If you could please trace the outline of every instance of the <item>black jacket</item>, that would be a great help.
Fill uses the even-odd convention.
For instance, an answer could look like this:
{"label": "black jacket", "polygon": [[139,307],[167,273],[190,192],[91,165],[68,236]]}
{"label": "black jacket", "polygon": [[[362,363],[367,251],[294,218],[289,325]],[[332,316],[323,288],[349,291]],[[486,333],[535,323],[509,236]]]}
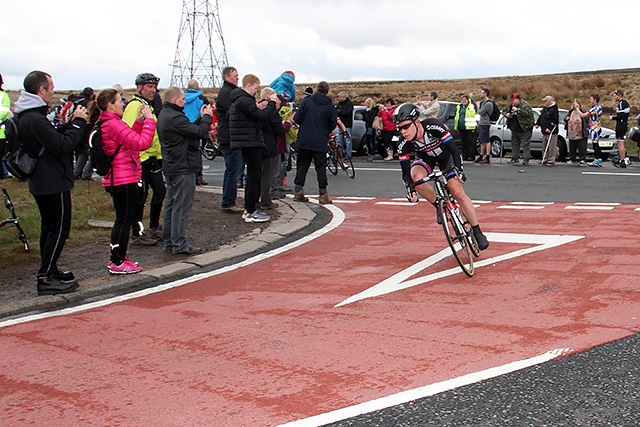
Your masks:
{"label": "black jacket", "polygon": [[25,145],[27,151],[31,154],[37,154],[42,146],[45,150],[43,154],[39,159],[34,174],[28,179],[29,189],[33,195],[49,195],[69,191],[73,188],[75,179],[73,171],[73,153],[76,146],[80,141],[86,123],[84,119],[75,118],[68,125],[56,129],[46,116],[50,107],[46,105],[39,107],[25,110],[20,112],[18,125],[20,138]]}
{"label": "black jacket", "polygon": [[368,110],[367,109],[363,110],[363,120],[365,123],[365,127],[368,128],[372,128],[372,125],[375,118],[378,115],[379,109],[376,105],[372,109]]}
{"label": "black jacket", "polygon": [[536,125],[540,126],[541,131],[543,134],[547,134],[546,129],[553,130],[553,134],[558,134],[559,117],[559,113],[557,104],[553,104],[552,106],[543,108],[537,121],[536,120]]}
{"label": "black jacket", "polygon": [[199,144],[199,140],[208,137],[208,132],[213,118],[207,114],[199,118],[192,124],[184,113],[183,108],[171,103],[165,102],[158,118],[156,129],[161,143],[163,162],[162,166],[164,175],[171,176],[188,174],[200,171],[202,166]]}
{"label": "black jacket", "polygon": [[340,101],[336,106],[337,114],[340,119],[346,128],[353,128],[353,112],[354,106],[352,101],[348,97],[344,101]]}
{"label": "black jacket", "polygon": [[247,148],[265,148],[262,130],[262,123],[267,121],[268,119],[275,110],[275,102],[269,101],[267,107],[261,110],[257,107],[255,98],[241,88],[237,88],[232,91],[230,96],[232,103],[228,114],[231,145],[230,149]]}
{"label": "black jacket", "polygon": [[230,97],[231,92],[238,87],[230,83],[225,80],[221,88],[218,93],[216,100],[216,114],[218,121],[218,125],[217,142],[220,144],[230,144],[228,113],[232,103]]}
{"label": "black jacket", "polygon": [[328,143],[330,135],[337,125],[337,114],[336,109],[333,105],[331,100],[327,95],[320,92],[316,92],[302,101],[294,117],[294,121],[299,125],[298,139],[296,145],[297,149],[302,149],[320,152],[326,152],[328,148]]}
{"label": "black jacket", "polygon": [[264,139],[265,147],[262,151],[262,157],[270,158],[274,157],[278,154],[277,147],[276,137],[285,135],[285,130],[280,116],[275,109],[269,109],[270,113],[267,121],[262,123],[262,130]]}

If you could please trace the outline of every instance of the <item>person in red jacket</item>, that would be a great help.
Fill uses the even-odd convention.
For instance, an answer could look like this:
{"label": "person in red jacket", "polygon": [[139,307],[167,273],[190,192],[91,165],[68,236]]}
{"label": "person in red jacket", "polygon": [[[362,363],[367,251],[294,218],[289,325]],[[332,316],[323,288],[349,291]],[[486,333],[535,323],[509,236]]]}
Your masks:
{"label": "person in red jacket", "polygon": [[107,267],[110,274],[128,274],[141,272],[142,268],[138,264],[131,261],[126,256],[131,228],[136,219],[136,210],[140,191],[139,186],[142,176],[142,170],[139,153],[149,148],[152,142],[156,126],[156,122],[148,106],[142,104],[137,118],[131,128],[122,120],[124,105],[122,98],[115,89],[104,89],[98,96],[90,111],[90,121],[95,119],[100,127],[103,150],[108,157],[113,156],[112,167],[102,180],[102,185],[111,196],[113,200],[116,217],[112,230],[110,243],[111,255]]}

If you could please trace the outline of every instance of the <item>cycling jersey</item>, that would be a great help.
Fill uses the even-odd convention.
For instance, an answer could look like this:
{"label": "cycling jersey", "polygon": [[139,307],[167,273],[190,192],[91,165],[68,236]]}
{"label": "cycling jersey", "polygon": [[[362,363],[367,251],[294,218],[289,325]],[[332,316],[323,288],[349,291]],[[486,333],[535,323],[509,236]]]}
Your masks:
{"label": "cycling jersey", "polygon": [[445,173],[456,167],[462,172],[462,163],[460,154],[451,134],[444,124],[435,118],[429,118],[420,122],[424,129],[424,141],[410,141],[404,140],[400,142],[398,148],[399,160],[402,168],[403,180],[408,183],[412,182],[410,170],[412,165],[410,164],[411,154],[414,153],[417,160],[421,160],[420,164],[426,167],[428,174],[432,172],[435,165],[438,165],[439,169]]}

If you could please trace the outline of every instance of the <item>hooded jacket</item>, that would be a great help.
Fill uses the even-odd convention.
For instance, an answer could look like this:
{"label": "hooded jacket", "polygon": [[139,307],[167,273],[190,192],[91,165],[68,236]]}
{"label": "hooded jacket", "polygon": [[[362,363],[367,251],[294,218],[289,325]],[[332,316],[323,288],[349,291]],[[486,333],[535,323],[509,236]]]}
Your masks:
{"label": "hooded jacket", "polygon": [[192,88],[188,88],[184,93],[185,99],[185,105],[183,108],[184,113],[191,122],[195,122],[200,116],[200,111],[201,107],[205,104],[205,97],[203,96],[203,92]]}
{"label": "hooded jacket", "polygon": [[232,102],[228,116],[229,120],[230,140],[230,149],[247,148],[265,148],[262,130],[262,124],[267,121],[270,116],[275,110],[275,102],[269,101],[266,107],[262,110],[257,107],[255,98],[241,88],[236,88],[231,93],[230,98]]}
{"label": "hooded jacket", "polygon": [[296,97],[296,88],[294,83],[295,79],[294,75],[289,72],[284,72],[278,77],[269,85],[283,101],[288,103],[295,101]]}
{"label": "hooded jacket", "polygon": [[110,187],[112,182],[111,178],[113,174],[113,186],[125,185],[140,181],[142,174],[141,162],[139,153],[149,148],[154,138],[156,123],[152,117],[143,121],[135,120],[131,128],[115,113],[103,111],[99,119],[103,150],[107,156],[113,156],[118,146],[122,146],[112,161],[112,169],[103,177],[102,182],[103,187]]}
{"label": "hooded jacket", "polygon": [[206,114],[192,123],[183,112],[183,108],[173,103],[165,102],[157,124],[157,132],[162,142],[163,164],[163,172],[165,176],[192,174],[201,170],[202,164],[199,142],[200,139],[207,138],[212,119],[210,115]]}
{"label": "hooded jacket", "polygon": [[40,96],[23,91],[15,105],[15,111],[19,116],[18,127],[20,138],[26,150],[32,157],[36,157],[42,147],[44,147],[44,151],[38,162],[33,175],[28,179],[29,189],[33,195],[48,195],[70,191],[74,186],[73,159],[73,150],[79,142],[86,124],[85,119],[75,118],[68,124],[57,129],[47,118],[49,107]]}
{"label": "hooded jacket", "polygon": [[317,92],[306,98],[300,105],[294,117],[294,121],[299,125],[298,141],[296,145],[297,149],[302,149],[320,152],[326,152],[328,148],[328,143],[330,134],[337,125],[337,112],[330,99],[325,93]]}

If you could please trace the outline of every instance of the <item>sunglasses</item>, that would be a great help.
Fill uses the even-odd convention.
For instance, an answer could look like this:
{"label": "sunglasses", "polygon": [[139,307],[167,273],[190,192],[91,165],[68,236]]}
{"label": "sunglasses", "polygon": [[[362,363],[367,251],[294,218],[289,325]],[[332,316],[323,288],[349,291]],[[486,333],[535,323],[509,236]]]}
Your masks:
{"label": "sunglasses", "polygon": [[414,123],[412,122],[406,124],[401,126],[399,125],[397,126],[397,130],[406,130]]}

